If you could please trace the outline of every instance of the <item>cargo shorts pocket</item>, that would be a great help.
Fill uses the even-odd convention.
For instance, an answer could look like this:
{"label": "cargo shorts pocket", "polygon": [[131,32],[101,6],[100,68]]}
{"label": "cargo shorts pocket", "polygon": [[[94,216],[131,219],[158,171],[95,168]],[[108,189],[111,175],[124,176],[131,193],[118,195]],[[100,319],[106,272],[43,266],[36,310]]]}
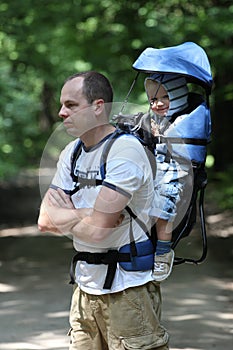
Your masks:
{"label": "cargo shorts pocket", "polygon": [[129,288],[122,292],[113,294],[111,296],[110,308],[110,312],[111,328],[113,332],[117,337],[122,336],[130,336],[136,334],[142,334],[144,330],[144,325],[143,314],[144,310],[142,308],[143,305],[141,301],[142,299],[141,290],[137,287],[135,288]]}
{"label": "cargo shorts pocket", "polygon": [[113,334],[118,337],[127,338],[137,336],[150,334],[157,330],[160,325],[160,309],[161,303],[159,287],[152,282],[146,283],[146,285],[130,288],[122,292],[111,295],[110,304],[109,303],[110,313],[111,327]]}
{"label": "cargo shorts pocket", "polygon": [[130,350],[139,350],[137,349],[146,350],[150,350],[158,348],[162,350],[163,349],[164,350],[169,349],[168,345],[169,337],[167,331],[161,327],[160,334],[150,334],[134,337],[122,338],[122,343],[125,349]]}

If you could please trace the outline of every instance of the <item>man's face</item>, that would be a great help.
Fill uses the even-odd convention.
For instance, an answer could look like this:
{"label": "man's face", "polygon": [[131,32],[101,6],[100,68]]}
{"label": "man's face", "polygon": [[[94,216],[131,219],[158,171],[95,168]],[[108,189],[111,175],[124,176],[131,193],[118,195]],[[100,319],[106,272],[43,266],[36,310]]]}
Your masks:
{"label": "man's face", "polygon": [[61,91],[60,101],[61,103],[61,108],[59,112],[59,116],[64,119],[64,125],[67,129],[67,133],[73,136],[78,137],[82,136],[88,131],[94,127],[94,116],[93,105],[89,104],[82,92],[83,83],[84,77],[78,77],[73,79],[66,82]]}
{"label": "man's face", "polygon": [[169,97],[167,92],[163,86],[158,84],[158,83],[151,80],[147,80],[146,85],[146,90],[151,108],[152,111],[156,114],[161,116],[165,116],[167,113],[169,109],[170,102],[169,101]]}

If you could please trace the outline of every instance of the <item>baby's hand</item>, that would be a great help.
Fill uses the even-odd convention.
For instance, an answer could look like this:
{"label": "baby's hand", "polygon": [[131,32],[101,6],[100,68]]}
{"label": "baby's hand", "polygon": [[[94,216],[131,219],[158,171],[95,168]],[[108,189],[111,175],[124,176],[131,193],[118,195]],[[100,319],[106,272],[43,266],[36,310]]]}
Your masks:
{"label": "baby's hand", "polygon": [[153,135],[153,136],[158,137],[160,135],[159,130],[159,126],[152,118],[151,123],[151,131]]}

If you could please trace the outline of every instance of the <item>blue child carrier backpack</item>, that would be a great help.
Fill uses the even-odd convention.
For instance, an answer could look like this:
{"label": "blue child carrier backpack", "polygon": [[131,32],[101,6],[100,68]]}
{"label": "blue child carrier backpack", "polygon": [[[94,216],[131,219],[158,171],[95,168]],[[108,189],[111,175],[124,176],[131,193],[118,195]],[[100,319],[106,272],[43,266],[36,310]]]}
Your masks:
{"label": "blue child carrier backpack", "polygon": [[[213,84],[209,60],[204,50],[199,46],[192,42],[186,42],[181,45],[159,49],[149,47],[143,51],[134,63],[133,68],[138,72],[126,98],[125,103],[127,103],[129,96],[138,77],[139,73],[154,74],[176,74],[185,78],[187,82],[199,85],[204,89],[206,98],[197,95],[198,104],[191,106],[191,111],[184,111],[184,113],[188,113],[188,117],[181,121],[176,127],[179,138],[167,136],[165,140],[171,147],[182,142],[184,144],[190,159],[193,171],[193,188],[190,202],[186,211],[183,217],[175,228],[172,233],[172,248],[175,249],[180,240],[189,235],[196,223],[197,213],[199,213],[200,219],[200,226],[202,242],[202,252],[200,258],[195,259],[191,258],[175,256],[174,264],[179,264],[184,262],[199,263],[205,259],[207,254],[207,242],[204,209],[204,194],[207,183],[207,175],[205,169],[205,163],[207,151],[207,145],[210,141],[211,127],[211,121],[209,105],[209,98]],[[127,122],[129,116],[124,116],[120,113],[115,119],[121,129],[130,124]],[[146,131],[146,143],[151,144],[150,132],[147,131],[149,126],[147,122]],[[133,129],[140,133],[138,126],[140,121],[136,120],[135,125]],[[154,226],[152,234],[156,236],[156,230]],[[171,122],[176,121],[176,116],[173,116]],[[139,114],[134,117],[140,119]],[[156,147],[153,144],[151,148]]]}

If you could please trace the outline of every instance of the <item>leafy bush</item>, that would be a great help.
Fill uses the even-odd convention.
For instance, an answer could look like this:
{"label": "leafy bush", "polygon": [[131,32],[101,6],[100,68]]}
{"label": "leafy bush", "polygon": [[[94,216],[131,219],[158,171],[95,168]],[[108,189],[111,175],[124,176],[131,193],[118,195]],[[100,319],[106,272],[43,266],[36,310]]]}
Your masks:
{"label": "leafy bush", "polygon": [[209,182],[207,194],[207,201],[216,203],[218,207],[222,210],[231,209],[233,209],[233,180],[232,182],[233,176],[233,166],[231,166],[227,168],[225,172],[219,172],[212,174],[210,174],[209,178]]}

